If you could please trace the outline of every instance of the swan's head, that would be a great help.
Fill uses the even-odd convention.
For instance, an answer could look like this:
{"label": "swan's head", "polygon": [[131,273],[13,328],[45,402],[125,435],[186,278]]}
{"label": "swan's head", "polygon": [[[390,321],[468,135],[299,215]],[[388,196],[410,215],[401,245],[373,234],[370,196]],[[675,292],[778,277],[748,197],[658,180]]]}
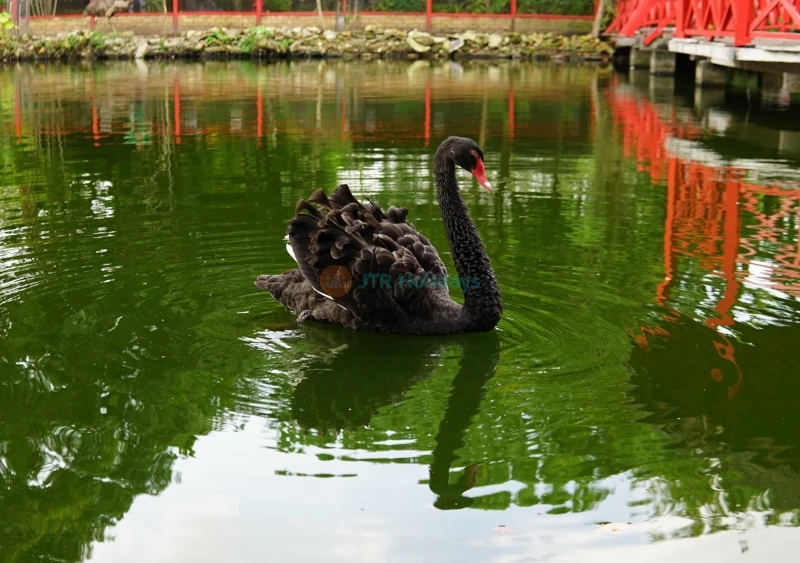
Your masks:
{"label": "swan's head", "polygon": [[487,178],[483,163],[484,157],[483,152],[477,143],[471,139],[459,137],[452,137],[447,140],[450,141],[450,158],[459,166],[470,172],[486,190],[491,192],[492,187]]}

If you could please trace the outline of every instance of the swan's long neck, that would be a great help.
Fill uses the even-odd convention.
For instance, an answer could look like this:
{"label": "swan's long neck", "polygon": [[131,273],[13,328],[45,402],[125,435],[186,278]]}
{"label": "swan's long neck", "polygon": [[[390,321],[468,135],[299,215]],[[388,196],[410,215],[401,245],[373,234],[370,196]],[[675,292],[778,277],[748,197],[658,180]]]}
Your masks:
{"label": "swan's long neck", "polygon": [[502,303],[500,293],[493,270],[478,231],[470,216],[459,190],[455,173],[455,163],[445,155],[445,151],[440,148],[434,159],[435,166],[434,171],[440,209],[456,268],[465,292],[464,309],[474,327],[487,329],[495,327],[502,312]]}

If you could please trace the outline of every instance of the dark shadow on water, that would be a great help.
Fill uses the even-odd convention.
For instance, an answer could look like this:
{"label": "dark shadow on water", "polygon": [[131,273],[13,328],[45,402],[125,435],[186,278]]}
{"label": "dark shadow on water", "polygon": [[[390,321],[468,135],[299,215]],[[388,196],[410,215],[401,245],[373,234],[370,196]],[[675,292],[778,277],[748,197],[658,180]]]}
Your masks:
{"label": "dark shadow on water", "polygon": [[[462,495],[475,485],[478,463],[469,464],[454,484],[450,482],[451,467],[460,459],[457,452],[464,444],[464,437],[480,407],[485,394],[486,383],[494,376],[500,357],[500,341],[497,332],[437,337],[401,337],[339,330],[342,343],[336,353],[313,362],[304,371],[305,377],[297,386],[291,402],[292,414],[302,428],[334,433],[368,426],[372,417],[383,407],[402,400],[404,393],[415,383],[430,376],[439,365],[442,354],[451,347],[461,348],[458,371],[452,383],[444,416],[440,423],[432,454],[429,487],[437,497],[434,506],[440,509],[457,509],[469,507],[474,500]],[[311,332],[320,337],[333,330],[329,327],[312,327]],[[380,357],[375,356],[375,348],[381,349]]]}
{"label": "dark shadow on water", "polygon": [[[659,429],[671,438],[666,459],[685,451],[692,451],[697,458],[719,460],[715,472],[720,476],[719,485],[738,506],[745,506],[753,500],[743,491],[762,491],[776,514],[800,508],[800,458],[798,454],[800,421],[795,399],[800,391],[800,381],[789,374],[796,372],[795,359],[787,351],[793,348],[798,336],[796,327],[783,327],[778,330],[755,330],[747,326],[738,327],[740,341],[748,344],[737,346],[735,362],[726,355],[726,346],[731,344],[721,333],[712,338],[713,345],[690,345],[708,339],[709,328],[691,319],[681,318],[668,325],[667,333],[652,340],[647,346],[634,348],[631,365],[635,373],[633,395],[637,403],[646,405],[650,413],[642,420]],[[683,498],[693,495],[696,503],[713,501],[713,491],[685,490],[680,480],[674,480],[672,496]]]}
{"label": "dark shadow on water", "polygon": [[430,488],[438,497],[434,505],[441,509],[456,509],[469,507],[474,499],[462,496],[464,492],[475,485],[478,463],[468,466],[455,484],[451,484],[449,479],[451,468],[458,458],[456,451],[464,445],[464,436],[474,417],[479,412],[481,403],[484,397],[486,384],[494,375],[499,359],[499,341],[497,334],[493,332],[480,341],[467,341],[462,344],[463,350],[458,373],[453,381],[453,385],[444,417],[440,424],[430,470]]}

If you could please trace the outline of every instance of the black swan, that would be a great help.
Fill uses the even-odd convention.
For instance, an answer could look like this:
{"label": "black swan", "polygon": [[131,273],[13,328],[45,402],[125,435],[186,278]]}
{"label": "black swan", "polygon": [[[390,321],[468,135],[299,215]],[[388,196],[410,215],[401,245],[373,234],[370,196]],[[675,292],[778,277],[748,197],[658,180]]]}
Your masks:
{"label": "black swan", "polygon": [[[502,301],[496,278],[480,237],[459,191],[455,171],[456,164],[472,173],[487,191],[492,191],[483,167],[483,152],[472,139],[449,136],[439,147],[434,157],[434,173],[440,209],[458,275],[454,278],[448,277],[445,265],[428,239],[407,222],[408,209],[391,206],[385,213],[375,202],[359,203],[346,185],[340,185],[329,198],[320,188],[307,200],[299,201],[287,231],[287,248],[299,267],[279,275],[260,275],[255,284],[296,314],[299,320],[341,324],[346,327],[384,332],[412,334],[441,334],[488,331],[496,327],[502,312]],[[464,294],[464,306],[454,302],[449,295],[448,287],[461,287]]]}

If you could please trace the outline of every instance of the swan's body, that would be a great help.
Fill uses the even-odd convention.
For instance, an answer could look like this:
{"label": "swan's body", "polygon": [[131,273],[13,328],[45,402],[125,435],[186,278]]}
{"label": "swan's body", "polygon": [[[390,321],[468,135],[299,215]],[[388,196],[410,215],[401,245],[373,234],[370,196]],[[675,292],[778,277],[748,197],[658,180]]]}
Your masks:
{"label": "swan's body", "polygon": [[[495,328],[503,310],[496,279],[478,232],[469,215],[458,188],[455,173],[456,164],[472,172],[487,190],[491,189],[485,177],[480,148],[470,139],[450,137],[441,144],[435,156],[435,180],[441,213],[458,274],[451,279],[435,248],[406,219],[409,210],[392,206],[385,213],[378,204],[357,202],[346,185],[340,185],[329,198],[319,189],[306,201],[300,200],[288,228],[288,248],[299,267],[280,275],[258,277],[256,284],[304,320],[335,323],[351,328],[407,334],[438,334],[485,331]],[[460,281],[465,297],[463,306],[450,299],[448,287]]]}

